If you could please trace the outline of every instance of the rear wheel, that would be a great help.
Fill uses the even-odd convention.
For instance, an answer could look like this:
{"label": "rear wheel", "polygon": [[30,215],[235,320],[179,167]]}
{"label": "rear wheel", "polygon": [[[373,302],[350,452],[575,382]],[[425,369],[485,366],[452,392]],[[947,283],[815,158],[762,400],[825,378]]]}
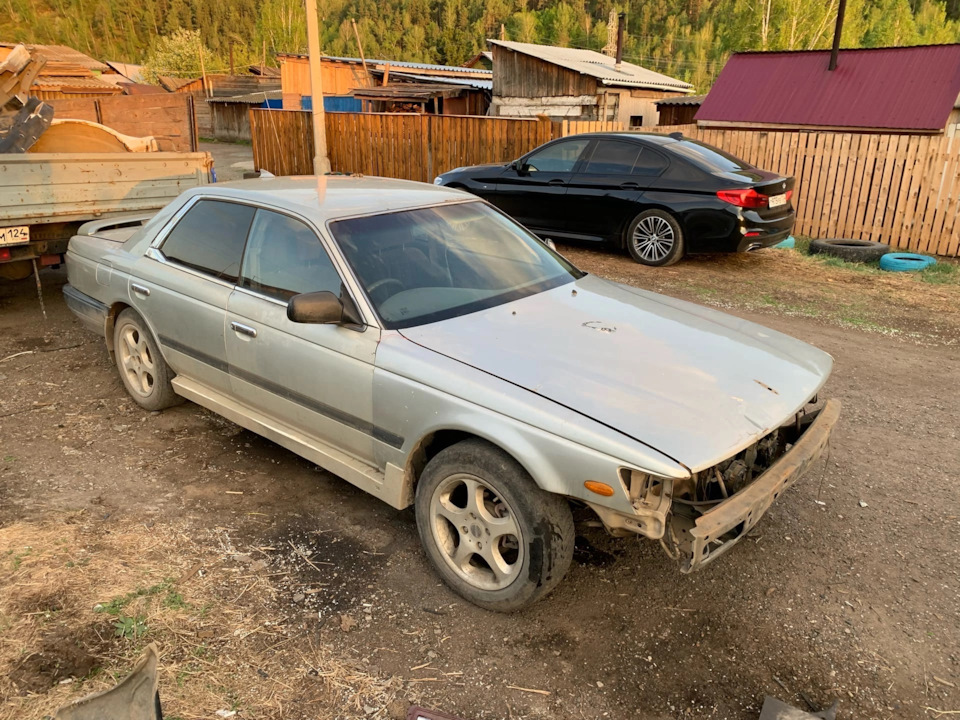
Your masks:
{"label": "rear wheel", "polygon": [[682,231],[676,219],[667,212],[657,209],[651,209],[639,214],[628,227],[626,234],[626,246],[629,253],[636,262],[650,266],[665,266],[674,264],[683,257],[684,243]]}
{"label": "rear wheel", "polygon": [[425,468],[417,487],[415,508],[419,533],[427,556],[445,583],[470,602],[487,609],[505,612],[519,609],[536,601],[551,591],[565,575],[573,556],[574,529],[571,511],[566,499],[540,490],[522,467],[506,453],[482,441],[469,439],[441,451]]}
{"label": "rear wheel", "polygon": [[117,366],[124,385],[129,395],[142,407],[152,411],[159,410],[181,403],[182,399],[175,394],[171,382],[174,375],[160,353],[156,343],[142,318],[135,310],[129,308],[122,311],[117,317],[114,334],[114,347]]}

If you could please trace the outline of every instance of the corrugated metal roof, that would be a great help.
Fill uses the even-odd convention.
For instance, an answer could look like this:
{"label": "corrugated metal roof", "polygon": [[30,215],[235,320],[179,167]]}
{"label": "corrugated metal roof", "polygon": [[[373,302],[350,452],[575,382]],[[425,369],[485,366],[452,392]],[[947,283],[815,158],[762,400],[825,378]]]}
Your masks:
{"label": "corrugated metal roof", "polygon": [[[47,59],[49,63],[62,63],[77,66],[91,70],[97,70],[104,71],[108,69],[107,65],[88,56],[70,47],[59,45],[47,45],[25,44],[26,48],[33,53],[40,55]],[[19,43],[12,43],[0,42],[0,47],[12,48]]]}
{"label": "corrugated metal roof", "polygon": [[58,90],[71,90],[98,91],[119,94],[123,90],[117,85],[106,82],[94,77],[86,77],[68,76],[64,77],[54,76],[40,76],[33,82],[33,87],[43,91]]}
{"label": "corrugated metal roof", "polygon": [[[483,90],[492,90],[493,81],[469,78],[459,78],[436,76],[421,75],[408,73],[395,73],[391,71],[389,79],[398,77],[423,83],[434,83],[458,85]],[[383,74],[382,71],[372,71],[378,76]]]}
{"label": "corrugated metal roof", "polygon": [[667,98],[653,101],[656,106],[685,106],[700,105],[706,97],[706,95],[689,95],[677,97]]}
{"label": "corrugated metal roof", "polygon": [[598,79],[604,86],[639,87],[663,90],[682,91],[689,91],[694,88],[690,84],[627,62],[622,62],[619,68],[615,65],[615,59],[592,50],[559,47],[499,40],[487,40],[489,44],[525,54],[539,59]]}
{"label": "corrugated metal roof", "polygon": [[144,83],[143,70],[143,66],[139,65],[110,61],[106,61],[106,65],[118,74],[135,83]]}
{"label": "corrugated metal roof", "polygon": [[739,53],[732,55],[696,115],[696,121],[711,121],[910,130],[942,130],[960,92],[960,44],[912,47],[840,50],[837,70],[828,71],[830,51]]}
{"label": "corrugated metal roof", "polygon": [[274,90],[272,91],[261,91],[234,96],[206,98],[208,103],[242,104],[258,105],[269,99],[282,99],[282,90]]}
{"label": "corrugated metal roof", "polygon": [[[492,70],[455,66],[451,66],[390,60],[374,59],[367,59],[366,64],[377,69],[383,69],[387,64],[392,68],[403,68],[425,70],[441,72],[448,72],[452,74],[485,75],[492,77]],[[363,62],[360,58],[322,55],[322,60],[359,64]],[[278,53],[277,57],[290,57],[304,59],[308,58],[307,54],[284,53]]]}

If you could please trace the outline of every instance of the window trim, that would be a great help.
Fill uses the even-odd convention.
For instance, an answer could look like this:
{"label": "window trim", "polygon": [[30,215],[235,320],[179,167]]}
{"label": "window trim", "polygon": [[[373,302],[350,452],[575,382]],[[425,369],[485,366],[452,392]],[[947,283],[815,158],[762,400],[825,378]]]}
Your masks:
{"label": "window trim", "polygon": [[644,144],[627,138],[595,138],[589,152],[589,156],[583,161],[582,166],[576,174],[592,176],[615,175],[633,175],[633,169],[636,165],[636,159],[629,172],[623,173],[593,173],[587,172],[587,169],[601,143],[608,142],[627,145],[635,148],[640,147],[636,157],[639,159],[648,147]]}

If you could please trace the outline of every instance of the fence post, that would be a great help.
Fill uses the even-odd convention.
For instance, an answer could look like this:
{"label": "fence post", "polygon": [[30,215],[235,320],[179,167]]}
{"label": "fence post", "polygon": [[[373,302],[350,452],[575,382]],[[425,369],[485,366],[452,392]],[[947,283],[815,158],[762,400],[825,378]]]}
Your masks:
{"label": "fence post", "polygon": [[423,143],[426,153],[427,182],[432,182],[435,176],[434,169],[434,158],[433,137],[432,128],[433,124],[430,120],[431,116],[422,113],[421,118],[421,135],[424,141]]}

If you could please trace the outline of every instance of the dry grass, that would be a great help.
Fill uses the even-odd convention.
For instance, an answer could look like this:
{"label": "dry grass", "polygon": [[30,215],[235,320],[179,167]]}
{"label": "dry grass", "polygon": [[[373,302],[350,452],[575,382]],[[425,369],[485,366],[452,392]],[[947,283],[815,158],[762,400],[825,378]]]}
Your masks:
{"label": "dry grass", "polygon": [[240,710],[244,718],[290,717],[289,711],[331,718],[386,717],[400,687],[399,681],[385,681],[335,657],[319,640],[316,620],[278,616],[266,564],[234,550],[226,534],[213,530],[210,543],[196,543],[176,527],[94,521],[82,512],[33,523],[20,522],[0,529],[0,719],[33,720],[52,715],[59,706],[112,685],[130,670],[146,644],[155,641],[160,651],[160,692],[167,720],[215,717],[216,710]]}

